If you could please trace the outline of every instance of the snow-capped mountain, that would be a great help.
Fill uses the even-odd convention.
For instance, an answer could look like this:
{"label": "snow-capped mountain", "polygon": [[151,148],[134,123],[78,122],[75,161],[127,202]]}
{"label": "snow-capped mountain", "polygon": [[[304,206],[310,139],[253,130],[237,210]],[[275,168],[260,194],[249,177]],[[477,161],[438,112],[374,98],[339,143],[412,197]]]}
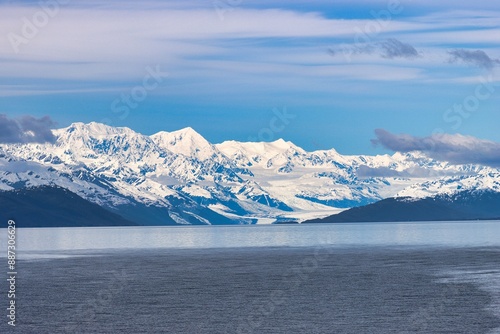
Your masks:
{"label": "snow-capped mountain", "polygon": [[172,132],[161,131],[149,137],[161,148],[180,155],[196,158],[201,161],[208,160],[217,161],[222,160],[225,158],[214,145],[210,143],[193,129],[189,127],[187,128]]}
{"label": "snow-capped mountain", "polygon": [[500,192],[500,174],[499,170],[491,168],[485,168],[473,174],[465,174],[436,179],[414,184],[399,192],[396,196],[397,197],[426,198],[444,194],[451,195],[464,191],[481,191],[490,190],[496,192]]}
{"label": "snow-capped mountain", "polygon": [[301,220],[327,216],[348,208],[372,203],[385,198],[398,196],[423,197],[469,189],[486,189],[500,192],[500,170],[472,165],[453,165],[432,160],[419,153],[370,156],[345,156],[333,150],[308,152],[290,142],[281,139],[270,143],[262,143],[229,141],[219,144],[212,144],[191,128],[170,132],[160,132],[150,136],[144,135],[127,128],[117,128],[97,123],[74,123],[68,127],[52,131],[58,140],[52,144],[0,144],[0,190],[10,190],[43,185],[52,185],[64,188],[89,201],[138,223],[157,224],[190,224],[270,222],[282,220]]}

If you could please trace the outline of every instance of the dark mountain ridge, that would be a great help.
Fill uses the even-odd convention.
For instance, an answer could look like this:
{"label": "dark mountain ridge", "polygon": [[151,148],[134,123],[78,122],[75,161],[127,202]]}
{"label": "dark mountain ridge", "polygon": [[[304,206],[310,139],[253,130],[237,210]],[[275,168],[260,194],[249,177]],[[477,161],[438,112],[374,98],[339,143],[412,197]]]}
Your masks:
{"label": "dark mountain ridge", "polygon": [[441,195],[420,199],[406,197],[396,198],[389,198],[364,206],[352,208],[335,215],[320,219],[309,220],[303,223],[330,223],[353,222],[386,222],[409,221],[439,221],[500,219],[500,193],[487,190],[481,191],[464,191],[456,193],[452,195]]}
{"label": "dark mountain ridge", "polygon": [[98,226],[134,226],[139,224],[130,221],[117,214],[108,211],[97,205],[82,198],[69,190],[55,186],[38,186],[40,187],[23,188],[10,191],[0,191],[0,227],[6,227],[8,219],[16,221],[16,227],[75,227]]}

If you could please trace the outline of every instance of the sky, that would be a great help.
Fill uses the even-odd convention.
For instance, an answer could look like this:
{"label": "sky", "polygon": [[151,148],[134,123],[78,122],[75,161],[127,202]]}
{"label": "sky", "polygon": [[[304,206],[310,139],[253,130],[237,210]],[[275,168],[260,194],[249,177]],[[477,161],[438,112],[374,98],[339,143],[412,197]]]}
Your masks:
{"label": "sky", "polygon": [[268,1],[245,0],[125,1],[72,0],[0,1],[0,131],[13,131],[13,122],[41,130],[41,138],[46,138],[45,126],[60,128],[75,122],[100,122],[115,126],[125,126],[148,136],[161,130],[172,131],[190,126],[214,144],[225,140],[258,141],[289,140],[308,151],[334,148],[342,154],[378,154],[409,149],[400,142],[416,142],[431,138],[454,145],[441,148],[456,150],[463,146],[498,155],[500,112],[500,3],[493,1],[412,0]]}

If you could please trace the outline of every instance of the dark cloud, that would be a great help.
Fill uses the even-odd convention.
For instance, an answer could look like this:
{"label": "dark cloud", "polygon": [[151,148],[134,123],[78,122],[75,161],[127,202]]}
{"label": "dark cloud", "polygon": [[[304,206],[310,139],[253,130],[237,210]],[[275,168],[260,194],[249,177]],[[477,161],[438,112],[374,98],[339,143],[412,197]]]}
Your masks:
{"label": "dark cloud", "polygon": [[393,151],[404,152],[419,151],[436,160],[447,161],[453,164],[477,164],[495,167],[500,167],[500,143],[480,139],[470,136],[466,136],[458,134],[437,134],[426,137],[417,137],[406,134],[393,134],[383,129],[376,129],[375,132],[377,138],[372,140],[373,145],[380,145]]}
{"label": "dark cloud", "polygon": [[495,66],[500,64],[500,59],[494,59],[487,55],[484,51],[480,50],[474,50],[456,49],[448,52],[450,56],[449,62],[456,63],[454,62],[462,61],[462,62],[490,70]]}
{"label": "dark cloud", "polygon": [[32,143],[36,142],[40,143],[49,142],[54,142],[55,138],[50,128],[56,124],[47,116],[41,118],[37,118],[30,116],[24,116],[17,119],[9,119],[5,114],[0,114],[0,143]]}
{"label": "dark cloud", "polygon": [[384,58],[390,59],[399,58],[410,58],[408,59],[419,57],[419,53],[412,45],[405,43],[393,38],[387,39],[381,42],[365,43],[359,43],[351,45],[342,45],[339,49],[329,48],[328,51],[330,55],[335,56],[342,54],[346,56],[361,54],[370,54],[368,55],[376,54]]}
{"label": "dark cloud", "polygon": [[424,151],[432,146],[427,139],[424,143],[424,138],[420,138],[405,134],[401,134],[397,135],[391,133],[383,129],[376,129],[375,132],[377,139],[371,140],[372,144],[377,145],[381,145],[386,148],[394,151],[401,152],[420,151]]}
{"label": "dark cloud", "polygon": [[419,56],[418,51],[412,46],[410,44],[404,43],[396,39],[391,38],[384,41],[379,44],[382,49],[383,53],[382,52],[382,57],[391,59],[396,58],[414,58]]}

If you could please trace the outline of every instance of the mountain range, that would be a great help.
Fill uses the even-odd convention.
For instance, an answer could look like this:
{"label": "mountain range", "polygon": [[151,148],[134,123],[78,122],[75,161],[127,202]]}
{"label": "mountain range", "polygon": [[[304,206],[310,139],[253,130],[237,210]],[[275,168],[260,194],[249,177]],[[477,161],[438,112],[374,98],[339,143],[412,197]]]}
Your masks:
{"label": "mountain range", "polygon": [[[351,208],[361,207],[385,200],[415,202],[431,198],[468,198],[482,192],[500,193],[500,169],[478,165],[457,165],[431,159],[418,152],[388,155],[342,155],[333,149],[308,152],[288,141],[282,139],[272,142],[246,142],[228,141],[213,145],[191,128],[170,132],[161,132],[148,136],[127,129],[94,123],[75,123],[65,128],[53,130],[56,139],[55,143],[0,144],[0,219],[11,219],[17,212],[29,209],[30,214],[20,215],[27,226],[46,226],[52,212],[61,212],[63,203],[83,208],[80,212],[67,211],[64,217],[51,217],[62,221],[59,225],[72,226],[84,226],[86,220],[100,216],[111,225],[119,224],[116,219],[123,218],[123,225],[245,224],[297,221],[324,218]],[[43,214],[38,215],[30,201],[40,201],[43,191],[53,200],[43,205]],[[22,195],[23,200],[13,200]]]}

